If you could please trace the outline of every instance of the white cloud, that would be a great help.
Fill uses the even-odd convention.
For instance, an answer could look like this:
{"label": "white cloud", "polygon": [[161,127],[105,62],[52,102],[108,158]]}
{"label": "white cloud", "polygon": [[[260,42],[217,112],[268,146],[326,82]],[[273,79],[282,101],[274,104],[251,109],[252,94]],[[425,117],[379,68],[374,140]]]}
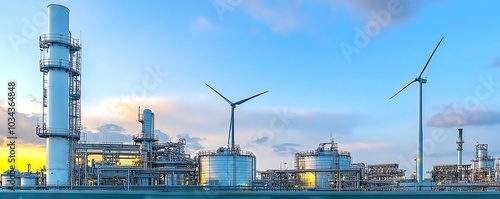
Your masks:
{"label": "white cloud", "polygon": [[420,8],[422,2],[418,1],[406,0],[377,0],[373,1],[367,0],[324,0],[328,3],[334,7],[341,6],[347,6],[354,16],[359,17],[372,17],[373,13],[378,13],[383,10],[388,11],[393,8],[396,8],[396,10],[400,10],[400,12],[394,13],[391,14],[391,19],[390,24],[397,24],[407,20],[417,15]]}
{"label": "white cloud", "polygon": [[[19,141],[17,141],[24,144],[28,143],[38,145],[45,145],[45,139],[39,138],[36,134],[36,130],[37,120],[39,120],[40,116],[39,114],[27,114],[20,112],[16,112],[15,115],[15,132],[14,130],[15,135]],[[7,128],[8,123],[6,122],[9,115],[7,113],[7,108],[0,106],[0,127],[2,130]],[[5,140],[7,135],[6,131],[1,131],[6,133],[0,134],[0,138],[5,136]]]}
{"label": "white cloud", "polygon": [[298,152],[297,147],[301,146],[299,145],[301,144],[293,143],[282,143],[284,144],[273,145],[272,147],[275,153],[279,154],[277,155],[293,156]]}
{"label": "white cloud", "polygon": [[470,126],[491,125],[500,123],[500,111],[490,110],[480,107],[469,110],[462,107],[454,107],[450,104],[447,105],[444,105],[441,111],[435,115],[428,121],[428,125],[435,127],[445,127],[464,126],[468,125]]}
{"label": "white cloud", "polygon": [[274,31],[284,34],[296,29],[301,25],[300,12],[300,8],[302,7],[303,1],[299,0],[291,1],[288,0],[284,1],[272,1],[276,4],[273,6],[269,5],[270,1],[253,0],[251,1],[245,1],[244,6],[250,15],[250,16],[267,24]]}

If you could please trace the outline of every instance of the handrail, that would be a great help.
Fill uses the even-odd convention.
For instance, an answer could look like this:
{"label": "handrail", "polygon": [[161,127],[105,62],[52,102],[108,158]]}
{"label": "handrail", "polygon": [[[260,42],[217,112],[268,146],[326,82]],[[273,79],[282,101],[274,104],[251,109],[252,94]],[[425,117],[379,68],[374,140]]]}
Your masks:
{"label": "handrail", "polygon": [[42,69],[48,67],[52,67],[57,66],[65,69],[69,69],[71,68],[70,66],[72,65],[70,61],[62,59],[52,58],[48,58],[46,59],[40,59],[39,64],[40,62],[40,68]]}
{"label": "handrail", "polygon": [[62,128],[55,128],[37,127],[36,135],[59,135],[68,136],[69,130],[70,129]]}
{"label": "handrail", "polygon": [[140,133],[140,134],[133,135],[133,140],[138,139],[142,139],[140,140],[145,139],[147,139],[157,141],[159,140],[159,136],[157,134],[153,134],[155,135],[151,137],[153,138],[146,138],[144,134]]}
{"label": "handrail", "polygon": [[200,151],[198,153],[199,156],[204,155],[234,155],[232,154],[239,155],[250,156],[254,156],[253,152],[247,151],[241,151],[243,150],[236,151],[232,151],[229,149],[228,148],[228,153],[217,151],[210,150]]}
{"label": "handrail", "polygon": [[[295,156],[306,156],[315,155],[319,155],[322,153],[317,150],[308,150],[310,151],[305,151],[296,153]],[[336,150],[332,150],[337,152],[337,155],[349,156],[352,154],[348,151]],[[330,154],[325,154],[328,155],[332,155]],[[326,150],[329,151],[331,150]]]}
{"label": "handrail", "polygon": [[45,48],[49,47],[46,45],[49,43],[59,43],[64,44],[77,49],[75,50],[79,50],[80,48],[79,39],[77,39],[73,38],[68,35],[59,34],[51,33],[46,33],[48,34],[44,34],[40,35],[39,40],[40,44],[40,48]]}

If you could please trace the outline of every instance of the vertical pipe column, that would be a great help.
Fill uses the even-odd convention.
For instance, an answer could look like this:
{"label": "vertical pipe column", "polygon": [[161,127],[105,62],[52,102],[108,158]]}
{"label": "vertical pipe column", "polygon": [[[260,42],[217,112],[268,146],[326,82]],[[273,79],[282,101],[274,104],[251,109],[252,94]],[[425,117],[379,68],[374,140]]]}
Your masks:
{"label": "vertical pipe column", "polygon": [[59,44],[53,43],[48,49],[48,61],[55,65],[59,64],[59,66],[48,69],[48,83],[47,128],[50,135],[46,138],[47,156],[47,185],[68,185],[69,167],[68,163],[69,145],[68,139],[69,119],[69,74],[68,74],[70,55],[69,46],[63,44],[69,37],[69,9],[63,6],[54,4],[48,5],[48,35],[51,41],[60,38],[61,42]]}
{"label": "vertical pipe column", "polygon": [[456,143],[457,144],[458,160],[457,164],[460,165],[462,165],[462,159],[463,143],[464,143],[463,138],[463,129],[459,128],[461,129],[458,129],[458,137]]}

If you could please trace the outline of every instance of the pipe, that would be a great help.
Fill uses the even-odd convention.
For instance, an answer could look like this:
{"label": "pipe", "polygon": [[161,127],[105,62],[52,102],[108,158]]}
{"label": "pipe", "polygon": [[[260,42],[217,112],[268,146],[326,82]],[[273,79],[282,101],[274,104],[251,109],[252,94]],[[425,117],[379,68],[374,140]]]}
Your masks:
{"label": "pipe", "polygon": [[464,143],[463,138],[463,129],[461,128],[459,129],[458,130],[458,137],[456,142],[457,146],[457,155],[458,160],[457,164],[460,165],[462,165],[462,159],[463,143]]}

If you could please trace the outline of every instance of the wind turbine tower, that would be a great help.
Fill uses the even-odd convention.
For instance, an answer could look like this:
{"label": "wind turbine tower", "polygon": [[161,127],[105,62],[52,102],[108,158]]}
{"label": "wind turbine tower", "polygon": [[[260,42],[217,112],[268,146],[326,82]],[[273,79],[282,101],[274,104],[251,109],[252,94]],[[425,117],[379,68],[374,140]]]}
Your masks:
{"label": "wind turbine tower", "polygon": [[423,182],[423,176],[424,172],[423,165],[423,132],[422,109],[422,85],[426,83],[427,79],[426,78],[422,78],[422,76],[428,65],[434,54],[438,48],[444,38],[443,36],[430,56],[427,62],[424,66],[420,73],[416,78],[412,80],[405,86],[392,96],[389,98],[391,99],[393,98],[409,86],[415,82],[419,82],[419,116],[418,114],[419,122],[418,139],[417,148],[418,152],[416,160],[417,162],[417,183],[419,183]]}

